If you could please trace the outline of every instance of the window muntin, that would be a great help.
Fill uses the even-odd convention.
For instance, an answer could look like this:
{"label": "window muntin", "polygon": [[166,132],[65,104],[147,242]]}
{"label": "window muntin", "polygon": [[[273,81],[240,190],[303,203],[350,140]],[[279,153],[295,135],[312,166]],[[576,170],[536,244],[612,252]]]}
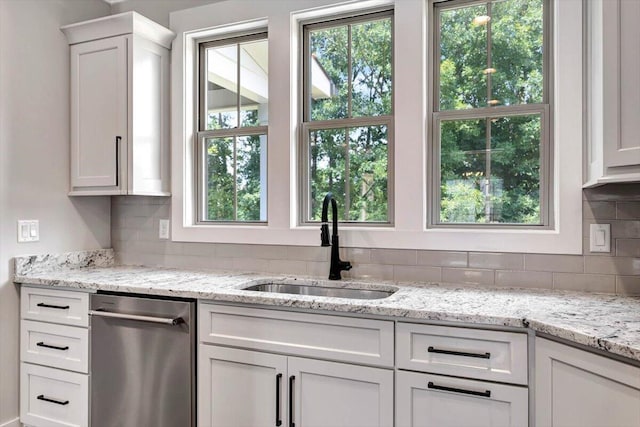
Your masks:
{"label": "window muntin", "polygon": [[550,135],[548,81],[549,72],[548,33],[548,2],[544,0],[498,0],[477,2],[443,2],[435,5],[434,70],[436,96],[434,100],[432,126],[435,145],[433,160],[434,196],[431,225],[457,225],[550,226]]}
{"label": "window muntin", "polygon": [[268,54],[266,33],[199,43],[199,114],[197,138],[197,150],[198,222],[267,222],[267,174],[268,76]]}
{"label": "window muntin", "polygon": [[332,191],[340,206],[342,222],[387,224],[392,222],[393,100],[392,96],[393,32],[392,11],[386,11],[304,26],[303,81],[302,166],[302,196],[301,223],[320,221],[322,199],[327,192]]}

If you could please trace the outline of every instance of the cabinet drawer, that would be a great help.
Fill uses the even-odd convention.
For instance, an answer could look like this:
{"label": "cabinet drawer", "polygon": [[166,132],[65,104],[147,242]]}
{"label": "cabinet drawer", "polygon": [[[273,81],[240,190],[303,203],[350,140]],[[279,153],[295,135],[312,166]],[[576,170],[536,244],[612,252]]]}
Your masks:
{"label": "cabinet drawer", "polygon": [[528,426],[528,389],[524,387],[491,383],[487,382],[454,378],[436,375],[399,371],[396,376],[396,427],[450,427],[473,426],[512,427]]}
{"label": "cabinet drawer", "polygon": [[25,319],[88,327],[88,318],[89,294],[84,292],[49,289],[22,287],[21,300],[21,317]]}
{"label": "cabinet drawer", "polygon": [[289,354],[392,367],[394,362],[393,349],[393,322],[324,315],[206,304],[200,304],[199,335],[202,342],[285,353]]}
{"label": "cabinet drawer", "polygon": [[75,371],[88,374],[88,329],[27,320],[21,320],[21,358],[22,362],[28,362]]}
{"label": "cabinet drawer", "polygon": [[41,427],[86,427],[88,423],[88,379],[87,375],[34,365],[26,363],[21,363],[21,423]]}
{"label": "cabinet drawer", "polygon": [[527,334],[462,328],[415,324],[398,322],[396,332],[396,350],[397,364],[399,368],[432,373],[527,385]]}

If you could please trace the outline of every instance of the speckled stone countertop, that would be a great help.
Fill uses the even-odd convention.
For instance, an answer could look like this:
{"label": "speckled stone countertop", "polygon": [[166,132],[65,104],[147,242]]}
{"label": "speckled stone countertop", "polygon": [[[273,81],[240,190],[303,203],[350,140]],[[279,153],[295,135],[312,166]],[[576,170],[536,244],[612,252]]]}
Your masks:
{"label": "speckled stone countertop", "polygon": [[[334,281],[250,273],[211,271],[195,271],[149,267],[114,265],[112,250],[100,250],[56,255],[47,255],[15,258],[15,282],[19,283],[89,290],[98,290],[181,297],[228,302],[268,305],[306,309],[388,316],[393,317],[529,328],[544,333],[635,360],[640,362],[640,298],[605,294],[526,289],[494,288],[447,284],[402,283],[355,281]],[[388,298],[374,300],[358,300],[328,297],[266,293],[242,290],[248,285],[271,282],[382,289],[399,289]]]}

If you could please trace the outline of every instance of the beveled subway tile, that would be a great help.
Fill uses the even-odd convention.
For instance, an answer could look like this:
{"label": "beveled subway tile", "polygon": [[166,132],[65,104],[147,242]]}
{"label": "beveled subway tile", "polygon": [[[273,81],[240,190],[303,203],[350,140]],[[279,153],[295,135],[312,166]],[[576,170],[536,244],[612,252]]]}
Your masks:
{"label": "beveled subway tile", "polygon": [[600,220],[609,219],[616,219],[616,202],[612,201],[583,201],[583,218],[588,219],[596,219]]}
{"label": "beveled subway tile", "polygon": [[612,275],[582,274],[570,273],[553,273],[553,289],[595,292],[615,293],[616,285],[616,276]]}
{"label": "beveled subway tile", "polygon": [[599,257],[585,256],[585,272],[588,273],[603,274],[626,275],[640,275],[640,258],[630,257]]}
{"label": "beveled subway tile", "polygon": [[611,221],[611,234],[612,238],[640,238],[640,221],[632,220],[617,220],[615,221]]}
{"label": "beveled subway tile", "polygon": [[417,252],[417,265],[446,267],[459,267],[463,268],[468,266],[468,257],[467,252],[434,251],[421,250]]}
{"label": "beveled subway tile", "polygon": [[313,261],[317,262],[328,261],[330,260],[330,252],[331,248],[318,246],[286,246],[287,259],[306,261]]}
{"label": "beveled subway tile", "polygon": [[548,272],[530,271],[496,271],[495,281],[497,286],[512,287],[541,288],[546,288],[548,289],[552,288],[553,282],[552,273]]}
{"label": "beveled subway tile", "polygon": [[233,269],[236,270],[246,271],[253,272],[267,272],[268,268],[268,261],[264,259],[244,258],[233,258]]}
{"label": "beveled subway tile", "polygon": [[440,267],[420,266],[410,266],[396,265],[394,268],[394,281],[413,282],[440,282],[442,279],[442,271]]}
{"label": "beveled subway tile", "polygon": [[239,244],[238,244],[216,244],[216,256],[224,257],[254,259],[261,259],[265,260],[270,259],[287,259],[288,255],[286,246],[274,245]]}
{"label": "beveled subway tile", "polygon": [[307,275],[307,261],[291,260],[268,260],[267,269],[266,271],[270,273],[279,274]]}
{"label": "beveled subway tile", "polygon": [[616,276],[616,293],[623,295],[629,295],[640,296],[640,276]]}
{"label": "beveled subway tile", "polygon": [[344,274],[343,272],[344,277],[373,279],[386,280],[393,280],[393,266],[389,265],[373,264],[354,264],[352,269]]}
{"label": "beveled subway tile", "polygon": [[217,251],[216,244],[210,243],[183,242],[182,245],[183,254],[189,256],[199,256],[212,257],[217,256]]}
{"label": "beveled subway tile", "polygon": [[[342,248],[340,252],[340,256],[342,260],[350,261],[352,263],[358,263],[367,264],[371,262],[371,250],[366,248]],[[327,247],[326,250],[330,251],[331,249]]]}
{"label": "beveled subway tile", "polygon": [[371,249],[371,263],[398,265],[416,265],[417,261],[417,250],[388,249]]}
{"label": "beveled subway tile", "polygon": [[469,253],[469,267],[474,268],[498,269],[507,270],[522,270],[524,267],[524,255],[516,253]]}
{"label": "beveled subway tile", "polygon": [[640,257],[640,239],[615,239],[616,249],[616,256],[629,257]]}
{"label": "beveled subway tile", "polygon": [[311,276],[326,279],[328,278],[330,269],[330,262],[325,262],[307,261],[307,274]]}
{"label": "beveled subway tile", "polygon": [[640,219],[640,200],[635,202],[617,202],[617,219]]}
{"label": "beveled subway tile", "polygon": [[494,270],[469,269],[459,268],[442,268],[442,281],[448,283],[480,284],[481,285],[494,285]]}
{"label": "beveled subway tile", "polygon": [[532,271],[553,272],[584,273],[584,257],[580,255],[557,255],[535,254],[525,254],[525,271]]}

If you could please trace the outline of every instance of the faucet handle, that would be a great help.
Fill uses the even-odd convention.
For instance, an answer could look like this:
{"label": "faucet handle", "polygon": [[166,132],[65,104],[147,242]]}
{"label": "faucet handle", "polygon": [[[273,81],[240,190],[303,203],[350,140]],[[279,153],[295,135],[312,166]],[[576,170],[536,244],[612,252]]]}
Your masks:
{"label": "faucet handle", "polygon": [[328,222],[323,222],[321,225],[321,246],[323,247],[330,246],[329,239],[329,235]]}
{"label": "faucet handle", "polygon": [[340,269],[346,271],[347,271],[353,268],[350,262],[348,261],[340,261]]}

